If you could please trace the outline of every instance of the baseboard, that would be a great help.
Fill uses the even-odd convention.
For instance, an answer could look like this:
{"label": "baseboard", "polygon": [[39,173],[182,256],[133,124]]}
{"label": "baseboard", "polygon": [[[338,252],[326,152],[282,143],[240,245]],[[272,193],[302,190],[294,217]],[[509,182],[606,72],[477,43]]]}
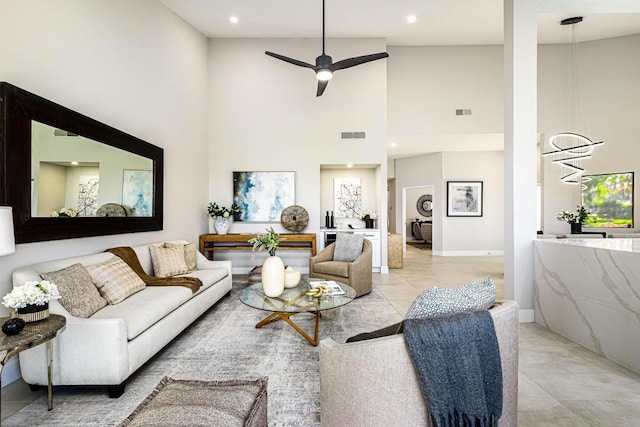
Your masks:
{"label": "baseboard", "polygon": [[534,309],[520,309],[519,312],[519,322],[522,323],[533,323],[535,320],[535,313]]}
{"label": "baseboard", "polygon": [[470,251],[437,251],[433,250],[433,255],[438,256],[504,256],[504,250],[492,250]]}
{"label": "baseboard", "polygon": [[17,380],[21,378],[21,375],[19,365],[19,358],[13,358],[8,361],[7,365],[3,367],[2,372],[2,388]]}

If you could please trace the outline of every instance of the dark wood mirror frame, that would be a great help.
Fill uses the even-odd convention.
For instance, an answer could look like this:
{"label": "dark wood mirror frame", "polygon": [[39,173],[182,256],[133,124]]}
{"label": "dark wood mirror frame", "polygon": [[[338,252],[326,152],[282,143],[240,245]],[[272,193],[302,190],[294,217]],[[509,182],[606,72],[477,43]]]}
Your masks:
{"label": "dark wood mirror frame", "polygon": [[[0,83],[0,204],[13,207],[16,243],[22,243],[135,232],[163,230],[163,149],[55,103],[5,82]],[[63,218],[31,217],[31,153],[31,138],[32,120],[74,133],[104,144],[151,159],[153,163],[153,190],[152,217],[85,217]]]}

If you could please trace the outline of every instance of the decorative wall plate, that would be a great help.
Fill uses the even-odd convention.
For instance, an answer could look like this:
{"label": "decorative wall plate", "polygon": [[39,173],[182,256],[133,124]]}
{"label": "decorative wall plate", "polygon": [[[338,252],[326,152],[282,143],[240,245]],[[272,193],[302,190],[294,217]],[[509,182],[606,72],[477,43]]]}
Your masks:
{"label": "decorative wall plate", "polygon": [[113,203],[106,203],[97,209],[96,216],[101,217],[126,217],[127,213],[126,209],[121,204]]}
{"label": "decorative wall plate", "polygon": [[427,194],[420,196],[417,202],[417,209],[419,213],[423,216],[428,217],[432,217],[432,200],[433,198],[431,194]]}
{"label": "decorative wall plate", "polygon": [[297,232],[303,230],[308,224],[309,220],[309,216],[307,210],[301,206],[297,205],[293,205],[286,208],[282,211],[281,218],[281,222],[284,228],[288,230]]}

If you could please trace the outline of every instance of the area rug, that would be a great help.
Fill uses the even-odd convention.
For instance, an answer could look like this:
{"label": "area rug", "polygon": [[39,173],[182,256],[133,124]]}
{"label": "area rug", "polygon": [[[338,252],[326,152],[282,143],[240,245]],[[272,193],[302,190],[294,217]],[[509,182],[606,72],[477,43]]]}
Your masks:
{"label": "area rug", "polygon": [[[220,301],[132,376],[128,381],[124,394],[119,399],[109,399],[105,387],[54,387],[54,410],[47,411],[46,394],[2,422],[3,426],[118,426],[151,393],[164,376],[176,379],[209,381],[252,380],[268,376],[268,418],[270,426],[320,426],[319,352],[285,322],[278,322],[256,330],[255,325],[269,313],[243,305],[238,298],[239,291],[247,284],[234,283],[231,295]],[[362,332],[372,331],[399,321],[402,317],[375,287],[372,292],[340,308],[323,312],[320,327],[320,339],[329,338],[342,343],[349,337]],[[293,318],[304,331],[313,332],[315,317],[309,314],[299,314]]]}
{"label": "area rug", "polygon": [[424,242],[422,241],[407,241],[406,244],[413,247],[417,248],[421,250],[430,250],[432,249],[432,245]]}

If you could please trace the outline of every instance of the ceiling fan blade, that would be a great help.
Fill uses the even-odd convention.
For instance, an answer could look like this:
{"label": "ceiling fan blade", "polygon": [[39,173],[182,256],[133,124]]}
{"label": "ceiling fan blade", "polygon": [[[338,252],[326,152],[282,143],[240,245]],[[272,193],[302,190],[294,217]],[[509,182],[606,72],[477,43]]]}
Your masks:
{"label": "ceiling fan blade", "polygon": [[315,66],[305,62],[294,59],[275,53],[267,51],[265,51],[266,56],[267,55],[298,66],[308,68],[314,69],[316,67]]}
{"label": "ceiling fan blade", "polygon": [[335,63],[331,66],[332,71],[335,71],[348,68],[365,63],[389,57],[388,53],[385,52],[381,53],[367,55],[350,58],[339,61]]}
{"label": "ceiling fan blade", "polygon": [[328,84],[328,81],[324,81],[318,80],[317,94],[315,95],[318,97],[322,95]]}

